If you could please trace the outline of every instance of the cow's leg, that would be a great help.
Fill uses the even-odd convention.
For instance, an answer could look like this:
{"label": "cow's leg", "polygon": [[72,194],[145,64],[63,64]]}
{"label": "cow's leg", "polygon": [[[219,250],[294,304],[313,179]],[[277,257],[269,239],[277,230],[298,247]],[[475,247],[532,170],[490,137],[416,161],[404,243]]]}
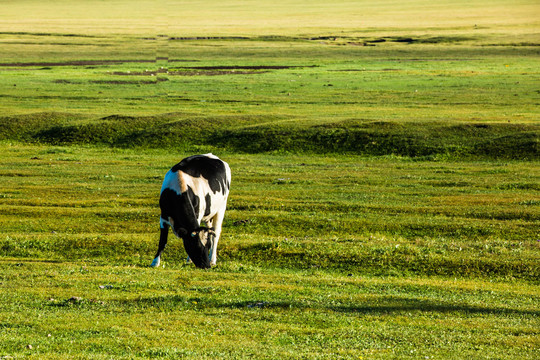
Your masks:
{"label": "cow's leg", "polygon": [[210,250],[211,256],[209,253],[210,257],[210,265],[212,266],[216,265],[217,261],[217,249],[218,243],[222,229],[222,225],[224,217],[225,211],[221,211],[216,214],[212,220],[212,224],[214,228],[215,234],[212,244],[212,248]]}
{"label": "cow's leg", "polygon": [[[208,241],[210,241],[211,246],[209,250],[209,259],[210,261],[212,259],[212,255],[214,239],[214,235],[208,234]],[[213,228],[214,217],[213,219],[212,217],[209,221],[205,221],[205,224],[207,228]]]}
{"label": "cow's leg", "polygon": [[166,245],[168,236],[169,225],[164,223],[165,222],[161,222],[161,226],[160,239],[158,249],[155,257],[152,263],[151,264],[152,267],[158,267],[160,264],[160,256]]}

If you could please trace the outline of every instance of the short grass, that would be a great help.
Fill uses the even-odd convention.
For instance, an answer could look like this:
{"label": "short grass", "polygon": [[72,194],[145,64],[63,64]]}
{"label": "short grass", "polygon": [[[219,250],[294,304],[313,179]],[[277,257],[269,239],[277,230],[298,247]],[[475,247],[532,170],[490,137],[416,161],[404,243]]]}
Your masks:
{"label": "short grass", "polygon": [[511,3],[501,0],[441,1],[435,2],[427,0],[409,0],[401,2],[386,0],[375,2],[367,0],[340,1],[332,3],[322,0],[305,1],[297,0],[277,3],[269,1],[247,0],[209,0],[204,3],[168,0],[124,0],[102,1],[98,0],[80,1],[60,0],[47,4],[34,0],[22,0],[8,4],[0,15],[3,31],[30,33],[82,34],[96,36],[107,36],[111,34],[130,35],[141,35],[174,34],[178,36],[219,36],[288,35],[309,34],[326,35],[330,32],[344,33],[357,32],[379,32],[396,33],[411,32],[420,33],[443,31],[452,34],[474,31],[479,34],[519,38],[535,34],[534,27],[539,25],[538,15],[538,4],[533,0],[516,0]]}
{"label": "short grass", "polygon": [[[288,1],[284,3],[236,0],[196,2],[154,1],[21,1],[2,4],[0,15],[0,358],[79,359],[248,359],[535,359],[539,357],[540,193],[538,83],[539,8],[536,1],[471,0],[446,3],[427,1]],[[229,163],[234,174],[217,267],[204,272],[186,264],[182,243],[172,236],[159,269],[148,268],[157,247],[159,210],[157,201],[164,172],[186,155],[213,151]]]}
{"label": "short grass", "polygon": [[60,147],[3,144],[0,169],[2,181],[0,220],[2,224],[1,252],[0,355],[16,357],[55,358],[259,358],[463,358],[534,358],[538,353],[539,204],[538,185],[540,170],[537,163],[514,161],[451,162],[413,161],[409,158],[344,156],[222,154],[233,168],[233,186],[216,268],[204,272],[186,264],[181,242],[171,237],[161,269],[148,269],[157,245],[159,209],[157,203],[162,175],[180,156],[158,150],[128,150],[70,146]]}
{"label": "short grass", "polygon": [[208,272],[180,266],[156,270],[137,266],[121,265],[97,265],[93,260],[60,262],[0,259],[0,261],[2,289],[0,296],[0,353],[7,358],[68,359],[78,358],[93,359],[176,359],[180,358],[227,359],[381,359],[410,358],[451,359],[474,358],[534,359],[538,354],[538,286],[518,282],[508,283],[488,280],[423,278],[377,277],[355,273],[350,276],[313,269],[304,271],[273,270],[230,260]]}
{"label": "short grass", "polygon": [[[415,161],[393,157],[369,158],[356,156],[274,155],[230,155],[224,156],[234,170],[234,183],[225,224],[228,228],[221,252],[226,259],[298,268],[322,267],[349,271],[362,268],[384,274],[408,272],[426,274],[515,276],[533,280],[538,276],[538,257],[539,185],[540,169],[537,163],[516,161],[450,162]],[[168,152],[93,148],[4,145],[1,171],[2,181],[3,249],[6,256],[39,257],[48,256],[62,259],[83,258],[90,255],[112,260],[131,263],[144,255],[143,265],[154,250],[159,214],[157,199],[163,174],[182,157]],[[173,242],[168,255],[179,263],[184,256],[182,246]]]}

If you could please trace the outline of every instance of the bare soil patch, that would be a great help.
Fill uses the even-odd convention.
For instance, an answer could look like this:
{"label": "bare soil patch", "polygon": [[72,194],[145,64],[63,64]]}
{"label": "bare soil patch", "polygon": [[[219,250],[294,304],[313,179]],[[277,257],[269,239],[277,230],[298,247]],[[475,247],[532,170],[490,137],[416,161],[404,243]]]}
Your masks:
{"label": "bare soil patch", "polygon": [[95,80],[90,82],[90,83],[97,84],[104,84],[123,85],[141,85],[152,84],[156,84],[160,82],[168,81],[168,79],[163,77],[160,77],[153,80],[128,81],[126,80]]}
{"label": "bare soil patch", "polygon": [[22,62],[0,63],[0,66],[7,67],[46,67],[69,66],[90,66],[118,64],[129,63],[155,63],[159,60],[165,60],[170,62],[174,62],[195,61],[193,60],[172,59],[162,58],[158,58],[154,59],[132,59],[110,60],[76,60],[72,61],[52,62]]}
{"label": "bare soil patch", "polygon": [[227,66],[197,66],[165,68],[155,70],[135,71],[123,71],[113,72],[112,75],[131,76],[155,76],[159,74],[164,74],[174,76],[207,76],[230,75],[261,74],[273,70],[279,70],[295,68],[314,67],[314,65],[306,66],[273,65],[248,65],[244,66],[236,65]]}
{"label": "bare soil patch", "polygon": [[201,66],[179,67],[178,69],[204,70],[276,70],[296,68],[312,67],[314,66],[300,66],[278,65],[261,65],[249,66],[251,65],[243,66],[234,65],[232,66]]}

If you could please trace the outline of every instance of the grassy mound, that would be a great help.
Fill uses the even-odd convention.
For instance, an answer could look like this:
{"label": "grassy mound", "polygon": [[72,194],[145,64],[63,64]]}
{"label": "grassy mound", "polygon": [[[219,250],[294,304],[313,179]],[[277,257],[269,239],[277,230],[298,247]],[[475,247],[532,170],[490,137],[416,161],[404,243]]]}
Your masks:
{"label": "grassy mound", "polygon": [[59,145],[82,144],[97,144],[117,147],[170,148],[194,149],[203,146],[248,153],[284,152],[301,153],[346,153],[366,155],[392,155],[416,157],[450,156],[454,157],[467,156],[486,158],[537,159],[539,155],[539,140],[540,126],[534,124],[480,123],[447,125],[442,123],[402,123],[387,121],[368,121],[360,119],[353,119],[316,125],[291,123],[282,124],[279,119],[267,117],[231,116],[202,117],[176,113],[141,117],[113,115],[97,119],[82,119],[61,113],[41,113],[32,115],[13,116],[0,118],[0,140],[24,140]]}

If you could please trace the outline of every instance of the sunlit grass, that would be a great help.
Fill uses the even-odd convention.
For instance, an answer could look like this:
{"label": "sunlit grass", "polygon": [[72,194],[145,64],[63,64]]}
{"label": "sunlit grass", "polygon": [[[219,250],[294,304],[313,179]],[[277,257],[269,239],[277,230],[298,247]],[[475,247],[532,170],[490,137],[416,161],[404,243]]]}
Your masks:
{"label": "sunlit grass", "polygon": [[[358,269],[378,273],[465,274],[479,276],[514,276],[532,279],[539,273],[535,254],[538,249],[538,168],[536,162],[445,162],[415,161],[405,158],[368,158],[355,156],[245,155],[226,153],[221,156],[230,163],[234,174],[234,185],[229,203],[221,251],[224,259],[290,267],[306,268],[320,266],[337,269]],[[159,214],[157,200],[163,173],[183,156],[165,151],[104,149],[89,147],[58,147],[3,145],[5,157],[0,168],[4,186],[2,190],[2,221],[5,238],[1,239],[5,255],[61,259],[93,257],[102,261],[108,258],[125,263],[145,264],[154,250]],[[172,241],[163,259],[177,263],[185,256],[180,242]]]}
{"label": "sunlit grass", "polygon": [[418,355],[439,358],[457,358],[455,353],[481,358],[493,356],[517,357],[535,356],[537,286],[474,280],[375,278],[355,274],[347,275],[331,274],[316,270],[301,272],[278,271],[230,262],[206,273],[189,267],[157,270],[126,266],[96,266],[91,262],[44,263],[4,259],[1,263],[4,270],[1,277],[4,289],[0,311],[4,317],[1,334],[3,353],[49,358],[68,358],[74,355],[99,358],[112,355],[117,358],[172,358],[180,356],[210,358],[217,356],[223,358],[294,358],[300,355],[309,358],[382,358]]}

